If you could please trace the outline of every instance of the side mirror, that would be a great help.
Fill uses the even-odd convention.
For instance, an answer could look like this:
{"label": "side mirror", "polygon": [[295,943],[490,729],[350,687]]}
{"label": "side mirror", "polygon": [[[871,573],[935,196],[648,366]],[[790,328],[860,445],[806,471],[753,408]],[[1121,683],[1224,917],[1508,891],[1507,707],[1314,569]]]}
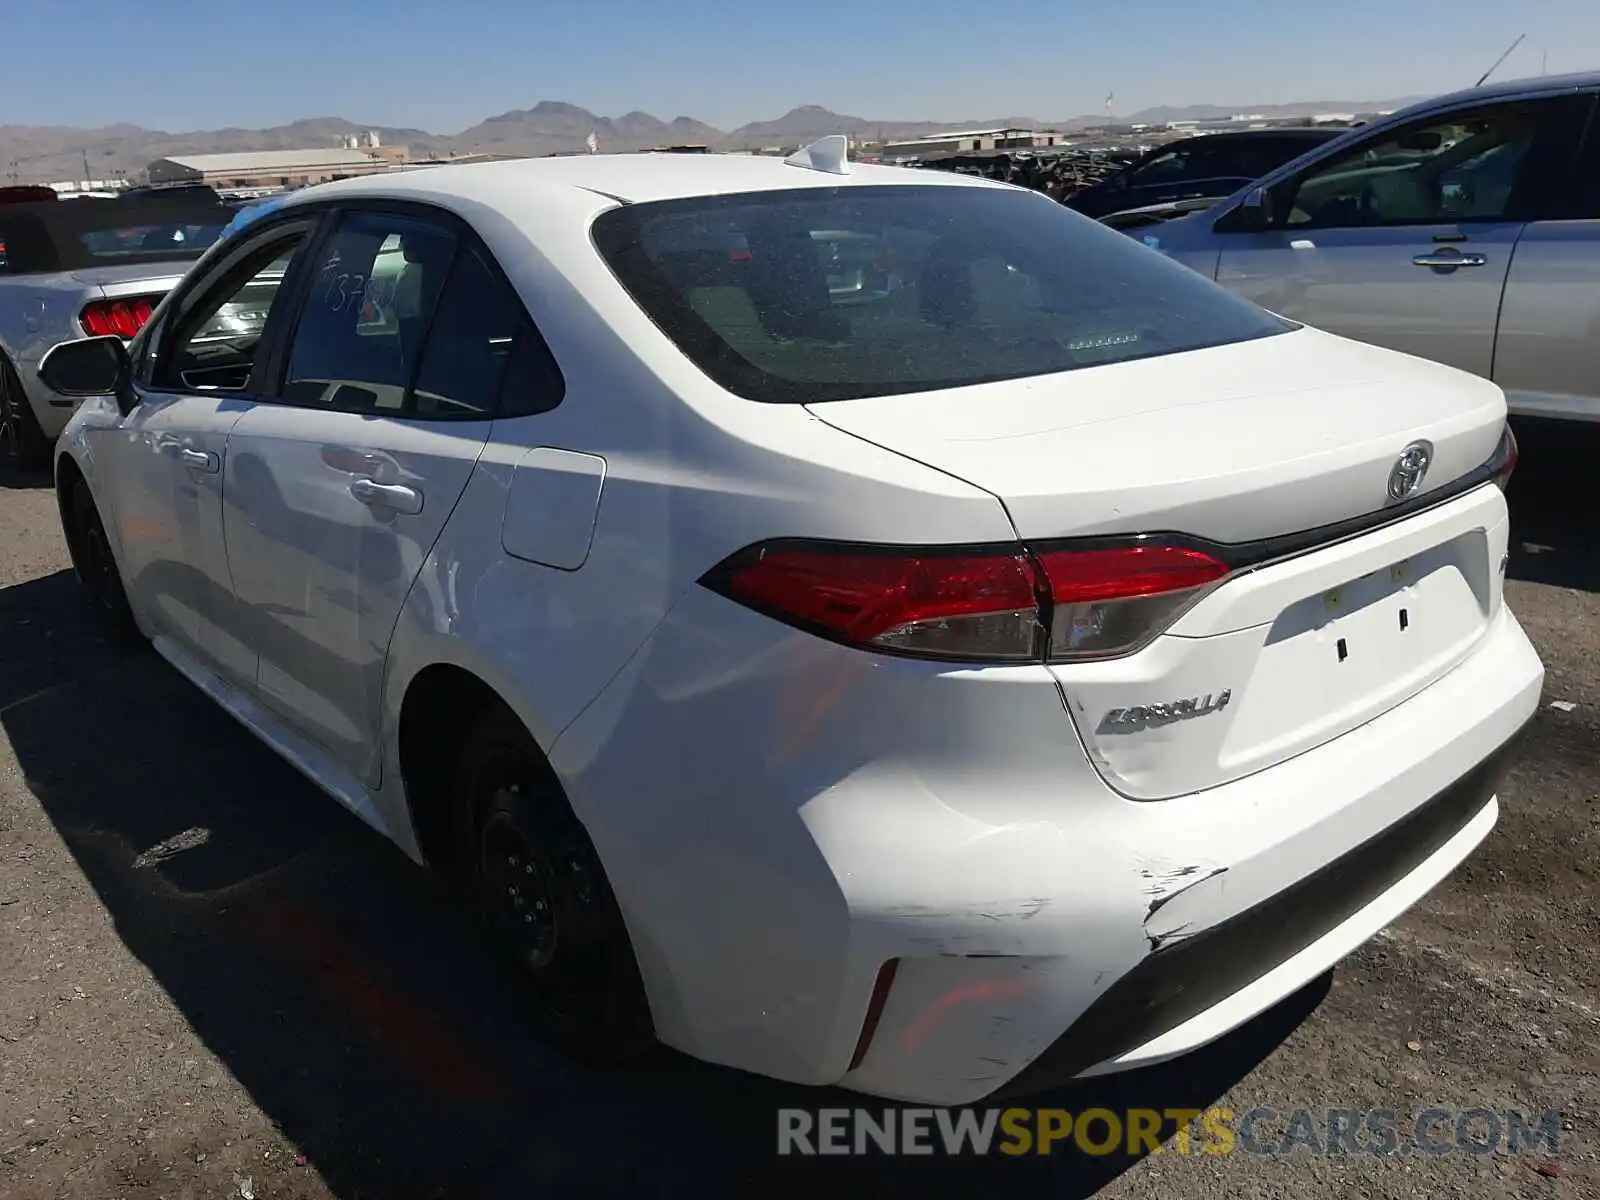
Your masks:
{"label": "side mirror", "polygon": [[41,381],[54,392],[68,397],[86,397],[123,394],[131,380],[131,361],[126,346],[120,337],[109,335],[68,341],[58,344],[47,351],[41,360],[38,372]]}

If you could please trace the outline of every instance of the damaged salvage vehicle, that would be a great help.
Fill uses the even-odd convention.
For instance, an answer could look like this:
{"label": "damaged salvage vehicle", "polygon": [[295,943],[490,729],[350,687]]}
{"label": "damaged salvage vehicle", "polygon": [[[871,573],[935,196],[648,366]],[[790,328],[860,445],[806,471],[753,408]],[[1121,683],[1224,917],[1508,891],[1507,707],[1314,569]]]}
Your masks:
{"label": "damaged salvage vehicle", "polygon": [[[1514,449],[1501,390],[1470,374],[1340,338],[1274,315],[1043,195],[980,179],[850,163],[841,137],[784,159],[594,154],[369,176],[297,191],[210,248],[135,337],[68,342],[45,357],[49,386],[84,399],[56,449],[56,482],[71,555],[87,597],[350,810],[464,891],[525,981],[529,1014],[568,1047],[618,1056],[658,1039],[689,1054],[772,1077],[944,1105],[1162,1060],[1210,1042],[1319,976],[1436,886],[1491,830],[1512,738],[1536,710],[1545,672],[1503,594]],[[252,334],[208,341],[214,315],[248,292],[265,313]]]}

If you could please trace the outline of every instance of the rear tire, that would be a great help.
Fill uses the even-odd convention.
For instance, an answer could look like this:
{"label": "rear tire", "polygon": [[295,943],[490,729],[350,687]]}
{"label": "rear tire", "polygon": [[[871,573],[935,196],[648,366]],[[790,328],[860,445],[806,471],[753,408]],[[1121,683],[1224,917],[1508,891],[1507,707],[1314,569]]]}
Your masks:
{"label": "rear tire", "polygon": [[626,925],[592,842],[570,807],[535,741],[510,713],[495,708],[479,720],[466,739],[455,776],[454,797],[463,826],[465,876],[476,911],[503,958],[529,992],[540,1030],[580,1059],[613,1065],[634,1062],[655,1043],[649,1010]]}
{"label": "rear tire", "polygon": [[0,356],[0,465],[19,470],[36,470],[48,466],[51,447],[40,426],[31,405],[9,360]]}
{"label": "rear tire", "polygon": [[108,537],[87,483],[79,477],[71,486],[68,504],[68,540],[75,573],[88,604],[117,638],[131,643],[142,640],[132,613]]}

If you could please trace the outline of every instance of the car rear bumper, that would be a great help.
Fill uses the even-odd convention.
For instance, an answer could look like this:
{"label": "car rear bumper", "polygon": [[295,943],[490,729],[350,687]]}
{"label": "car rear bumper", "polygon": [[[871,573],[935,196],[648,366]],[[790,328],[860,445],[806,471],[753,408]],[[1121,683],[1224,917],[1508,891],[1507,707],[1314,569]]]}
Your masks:
{"label": "car rear bumper", "polygon": [[65,429],[75,411],[82,404],[82,399],[62,396],[45,387],[37,375],[38,363],[23,360],[15,364],[18,380],[22,385],[24,394],[46,441],[55,442]]}
{"label": "car rear bumper", "polygon": [[[666,1043],[708,1059],[782,1078],[932,1104],[963,1103],[1073,1075],[1133,1067],[1185,1052],[1218,1037],[1312,980],[1435,886],[1492,828],[1505,747],[1537,708],[1544,669],[1512,613],[1502,608],[1477,650],[1447,676],[1376,720],[1275,767],[1209,790],[1165,801],[1132,801],[1111,791],[1091,767],[1048,671],[1031,667],[962,670],[868,655],[796,633],[698,590],[684,599],[643,650],[556,744],[552,758],[597,842],[628,919],[659,1032]],[[893,977],[870,1021],[879,975],[892,960]]]}
{"label": "car rear bumper", "polygon": [[1491,830],[1499,813],[1495,791],[1519,739],[1514,738],[1460,780],[1377,835],[1271,897],[1185,940],[1161,946],[1108,989],[1041,1055],[1001,1091],[1022,1095],[1086,1073],[1148,1064],[1202,1044],[1302,985],[1386,925],[1445,877]]}

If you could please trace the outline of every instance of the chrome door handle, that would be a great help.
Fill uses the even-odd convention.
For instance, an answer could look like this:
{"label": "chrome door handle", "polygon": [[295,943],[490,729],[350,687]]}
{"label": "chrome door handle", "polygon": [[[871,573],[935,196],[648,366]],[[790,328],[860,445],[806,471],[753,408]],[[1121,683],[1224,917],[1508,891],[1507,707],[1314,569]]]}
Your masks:
{"label": "chrome door handle", "polygon": [[381,484],[369,478],[356,478],[349,486],[350,494],[361,503],[374,507],[385,507],[406,515],[415,515],[421,512],[423,507],[423,494],[411,486],[396,484]]}
{"label": "chrome door handle", "polygon": [[1486,265],[1487,258],[1484,254],[1475,252],[1438,251],[1415,255],[1412,260],[1414,265],[1435,268],[1448,268]]}
{"label": "chrome door handle", "polygon": [[216,473],[221,466],[217,454],[185,447],[178,451],[179,460],[187,467],[209,473]]}

